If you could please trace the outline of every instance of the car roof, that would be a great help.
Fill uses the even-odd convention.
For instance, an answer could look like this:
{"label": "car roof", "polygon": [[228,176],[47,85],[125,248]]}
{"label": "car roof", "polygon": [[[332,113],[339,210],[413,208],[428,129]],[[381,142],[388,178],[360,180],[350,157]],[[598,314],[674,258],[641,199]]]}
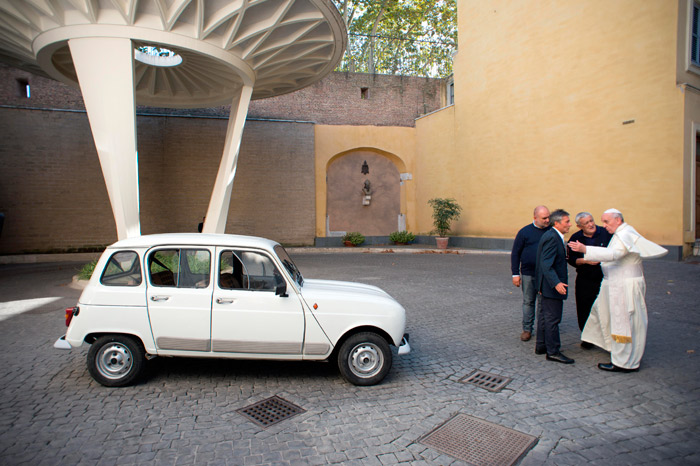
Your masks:
{"label": "car roof", "polygon": [[108,247],[109,249],[120,248],[118,249],[131,248],[148,248],[166,245],[220,246],[229,247],[249,247],[267,249],[273,249],[278,243],[272,240],[258,237],[240,235],[200,233],[165,233],[161,234],[144,235],[127,238],[116,242]]}

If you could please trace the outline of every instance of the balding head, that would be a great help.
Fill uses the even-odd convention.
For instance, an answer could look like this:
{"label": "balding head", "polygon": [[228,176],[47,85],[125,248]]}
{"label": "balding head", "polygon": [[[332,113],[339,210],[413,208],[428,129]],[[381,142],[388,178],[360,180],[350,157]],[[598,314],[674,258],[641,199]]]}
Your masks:
{"label": "balding head", "polygon": [[535,208],[533,213],[535,226],[539,228],[546,228],[549,224],[550,211],[546,206],[540,205]]}

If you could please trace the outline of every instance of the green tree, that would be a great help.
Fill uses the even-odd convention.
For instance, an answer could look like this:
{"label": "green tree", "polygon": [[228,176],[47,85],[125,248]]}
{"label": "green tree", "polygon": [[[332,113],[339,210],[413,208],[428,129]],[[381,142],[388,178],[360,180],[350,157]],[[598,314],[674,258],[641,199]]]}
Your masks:
{"label": "green tree", "polygon": [[457,45],[457,13],[456,0],[334,0],[345,21],[348,32],[348,46],[343,60],[339,66],[339,71],[344,71],[438,77],[446,77],[452,73],[452,55]]}

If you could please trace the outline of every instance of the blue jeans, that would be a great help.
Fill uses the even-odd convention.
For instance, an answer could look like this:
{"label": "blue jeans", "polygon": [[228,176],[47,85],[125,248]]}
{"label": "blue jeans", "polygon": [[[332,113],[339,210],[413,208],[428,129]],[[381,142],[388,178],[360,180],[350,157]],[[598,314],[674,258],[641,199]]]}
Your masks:
{"label": "blue jeans", "polygon": [[523,306],[522,304],[523,314],[522,327],[524,332],[525,331],[533,333],[533,329],[535,320],[536,303],[538,310],[541,310],[541,300],[537,299],[538,294],[536,288],[534,276],[522,275],[521,278],[521,286],[523,294]]}

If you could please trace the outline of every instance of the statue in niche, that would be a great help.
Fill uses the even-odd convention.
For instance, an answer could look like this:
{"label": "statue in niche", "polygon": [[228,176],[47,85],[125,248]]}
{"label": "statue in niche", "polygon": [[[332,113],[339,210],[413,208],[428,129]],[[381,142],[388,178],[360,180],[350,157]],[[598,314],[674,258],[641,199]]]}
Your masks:
{"label": "statue in niche", "polygon": [[362,189],[363,194],[366,196],[367,196],[371,195],[372,191],[371,188],[371,184],[369,180],[365,180],[364,185]]}
{"label": "statue in niche", "polygon": [[370,180],[366,179],[364,183],[364,185],[362,189],[363,199],[362,204],[365,206],[370,205],[372,192]]}

